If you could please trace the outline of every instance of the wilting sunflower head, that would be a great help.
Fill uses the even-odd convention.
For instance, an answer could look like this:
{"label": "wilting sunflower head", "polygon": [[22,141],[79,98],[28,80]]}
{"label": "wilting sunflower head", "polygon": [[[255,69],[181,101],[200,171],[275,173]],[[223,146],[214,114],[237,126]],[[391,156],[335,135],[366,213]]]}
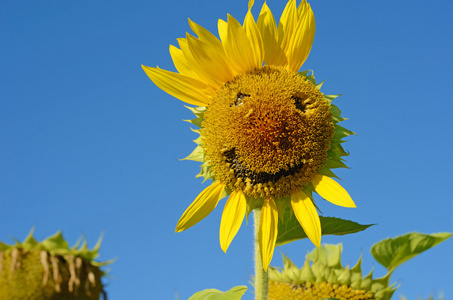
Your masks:
{"label": "wilting sunflower head", "polygon": [[368,275],[363,276],[361,268],[362,258],[351,268],[349,266],[343,267],[341,261],[342,244],[334,245],[325,244],[308,254],[303,267],[299,269],[289,258],[283,255],[284,268],[275,268],[271,266],[268,271],[269,275],[269,300],[293,299],[296,300],[319,300],[329,298],[355,300],[389,300],[396,289],[395,284],[389,286],[391,271],[382,277],[377,279],[373,279],[372,270]]}
{"label": "wilting sunflower head", "polygon": [[94,260],[99,256],[98,252],[101,242],[101,238],[93,249],[87,249],[86,239],[81,240],[71,249],[60,232],[39,242],[34,239],[32,230],[28,236],[22,243],[17,241],[14,245],[0,243],[0,300],[21,299],[35,300],[54,299],[78,299],[82,300],[99,299],[101,294],[105,295],[101,278],[105,273],[99,268],[113,261],[99,262]]}
{"label": "wilting sunflower head", "polygon": [[315,27],[314,15],[309,4],[304,0],[296,7],[296,0],[289,0],[277,25],[268,5],[264,4],[256,23],[251,13],[253,4],[251,0],[243,25],[229,15],[227,21],[219,20],[218,26],[220,39],[199,25],[189,20],[190,27],[198,37],[189,34],[178,40],[179,48],[170,45],[170,53],[178,73],[150,67],[142,67],[156,85],[168,93],[189,104],[197,106],[191,109],[197,118],[189,121],[200,128],[195,131],[201,135],[195,142],[199,145],[187,159],[203,162],[199,176],[212,180],[212,184],[202,191],[179,220],[176,231],[182,231],[194,225],[208,215],[223,197],[230,195],[225,205],[220,227],[220,241],[222,249],[226,250],[240,227],[245,215],[255,208],[262,208],[259,239],[264,269],[268,266],[272,257],[277,235],[278,216],[288,203],[308,236],[315,245],[320,246],[321,232],[319,217],[312,198],[313,191],[334,204],[347,207],[356,207],[348,193],[331,177],[336,177],[331,168],[345,167],[342,157],[347,155],[342,146],[343,138],[354,133],[338,125],[342,119],[340,110],[330,102],[337,96],[324,95],[320,90],[322,84],[317,84],[313,76],[299,70],[310,52],[314,37]]}

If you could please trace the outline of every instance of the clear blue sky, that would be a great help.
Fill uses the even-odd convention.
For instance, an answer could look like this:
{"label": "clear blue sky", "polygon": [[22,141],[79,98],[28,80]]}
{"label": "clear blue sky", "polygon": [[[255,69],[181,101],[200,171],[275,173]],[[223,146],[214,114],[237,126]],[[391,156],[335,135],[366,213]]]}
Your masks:
{"label": "clear blue sky", "polygon": [[[252,272],[252,226],[244,224],[226,254],[219,248],[218,233],[223,203],[206,219],[188,231],[176,234],[174,229],[181,214],[205,186],[193,176],[199,172],[198,163],[178,160],[188,155],[195,146],[189,124],[182,121],[193,117],[180,101],[171,97],[152,84],[141,68],[140,64],[174,70],[167,47],[190,30],[187,17],[217,34],[217,20],[231,14],[242,22],[247,10],[247,0],[236,1],[62,1],[2,1],[0,12],[0,240],[6,242],[12,236],[23,239],[34,225],[36,237],[41,239],[61,229],[71,245],[84,233],[92,246],[101,233],[106,232],[101,251],[101,259],[118,258],[111,268],[107,290],[110,300],[139,299],[173,299],[176,290],[183,299],[204,288],[226,289],[249,282]],[[351,169],[338,172],[357,205],[356,209],[339,208],[319,199],[317,203],[325,215],[350,219],[365,224],[379,224],[364,232],[344,237],[324,237],[323,242],[344,243],[345,263],[354,264],[363,250],[365,273],[374,265],[376,275],[383,275],[383,269],[372,260],[368,249],[378,240],[414,231],[426,233],[453,231],[452,160],[452,110],[453,25],[451,1],[314,1],[312,5],[317,26],[313,49],[302,69],[313,69],[318,80],[327,80],[323,87],[325,94],[344,93],[336,102],[348,119],[342,125],[358,133],[344,145],[351,154],[347,161]],[[396,295],[403,294],[412,299],[443,290],[447,299],[453,298],[453,240],[448,240],[399,268],[391,279],[402,284]],[[279,248],[299,265],[311,244],[304,240]],[[279,18],[286,1],[267,0],[275,16]],[[277,249],[272,265],[281,265],[281,259]],[[253,12],[257,16],[263,2],[257,0]]]}

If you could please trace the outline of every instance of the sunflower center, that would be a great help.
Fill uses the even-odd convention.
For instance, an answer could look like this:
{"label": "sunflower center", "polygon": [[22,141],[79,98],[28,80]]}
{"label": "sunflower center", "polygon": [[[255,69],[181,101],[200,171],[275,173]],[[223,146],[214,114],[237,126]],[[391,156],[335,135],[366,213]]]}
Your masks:
{"label": "sunflower center", "polygon": [[283,197],[308,184],[326,159],[334,131],[330,106],[322,94],[310,81],[296,73],[282,68],[267,66],[237,77],[219,90],[205,113],[201,132],[203,149],[208,163],[216,178],[234,189],[242,189],[248,196],[259,197],[271,196]]}

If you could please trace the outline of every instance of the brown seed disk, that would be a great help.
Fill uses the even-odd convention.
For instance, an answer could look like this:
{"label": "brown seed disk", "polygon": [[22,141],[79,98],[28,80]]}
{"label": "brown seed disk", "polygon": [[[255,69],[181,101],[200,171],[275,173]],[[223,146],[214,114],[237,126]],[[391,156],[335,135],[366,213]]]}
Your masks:
{"label": "brown seed disk", "polygon": [[330,106],[316,87],[303,77],[296,73],[282,68],[265,66],[252,72],[239,76],[219,90],[205,113],[201,133],[203,150],[216,178],[233,189],[241,188],[248,196],[259,197],[272,196],[283,197],[308,184],[326,159],[334,131]]}

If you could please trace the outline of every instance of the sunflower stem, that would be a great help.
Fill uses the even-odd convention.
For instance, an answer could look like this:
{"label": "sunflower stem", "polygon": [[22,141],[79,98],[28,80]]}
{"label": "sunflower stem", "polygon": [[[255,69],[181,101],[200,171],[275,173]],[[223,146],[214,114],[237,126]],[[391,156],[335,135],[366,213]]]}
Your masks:
{"label": "sunflower stem", "polygon": [[255,300],[267,300],[268,292],[268,274],[264,270],[262,265],[262,261],[260,253],[259,240],[259,236],[260,218],[261,210],[262,209],[258,208],[254,210],[254,228],[255,250]]}

